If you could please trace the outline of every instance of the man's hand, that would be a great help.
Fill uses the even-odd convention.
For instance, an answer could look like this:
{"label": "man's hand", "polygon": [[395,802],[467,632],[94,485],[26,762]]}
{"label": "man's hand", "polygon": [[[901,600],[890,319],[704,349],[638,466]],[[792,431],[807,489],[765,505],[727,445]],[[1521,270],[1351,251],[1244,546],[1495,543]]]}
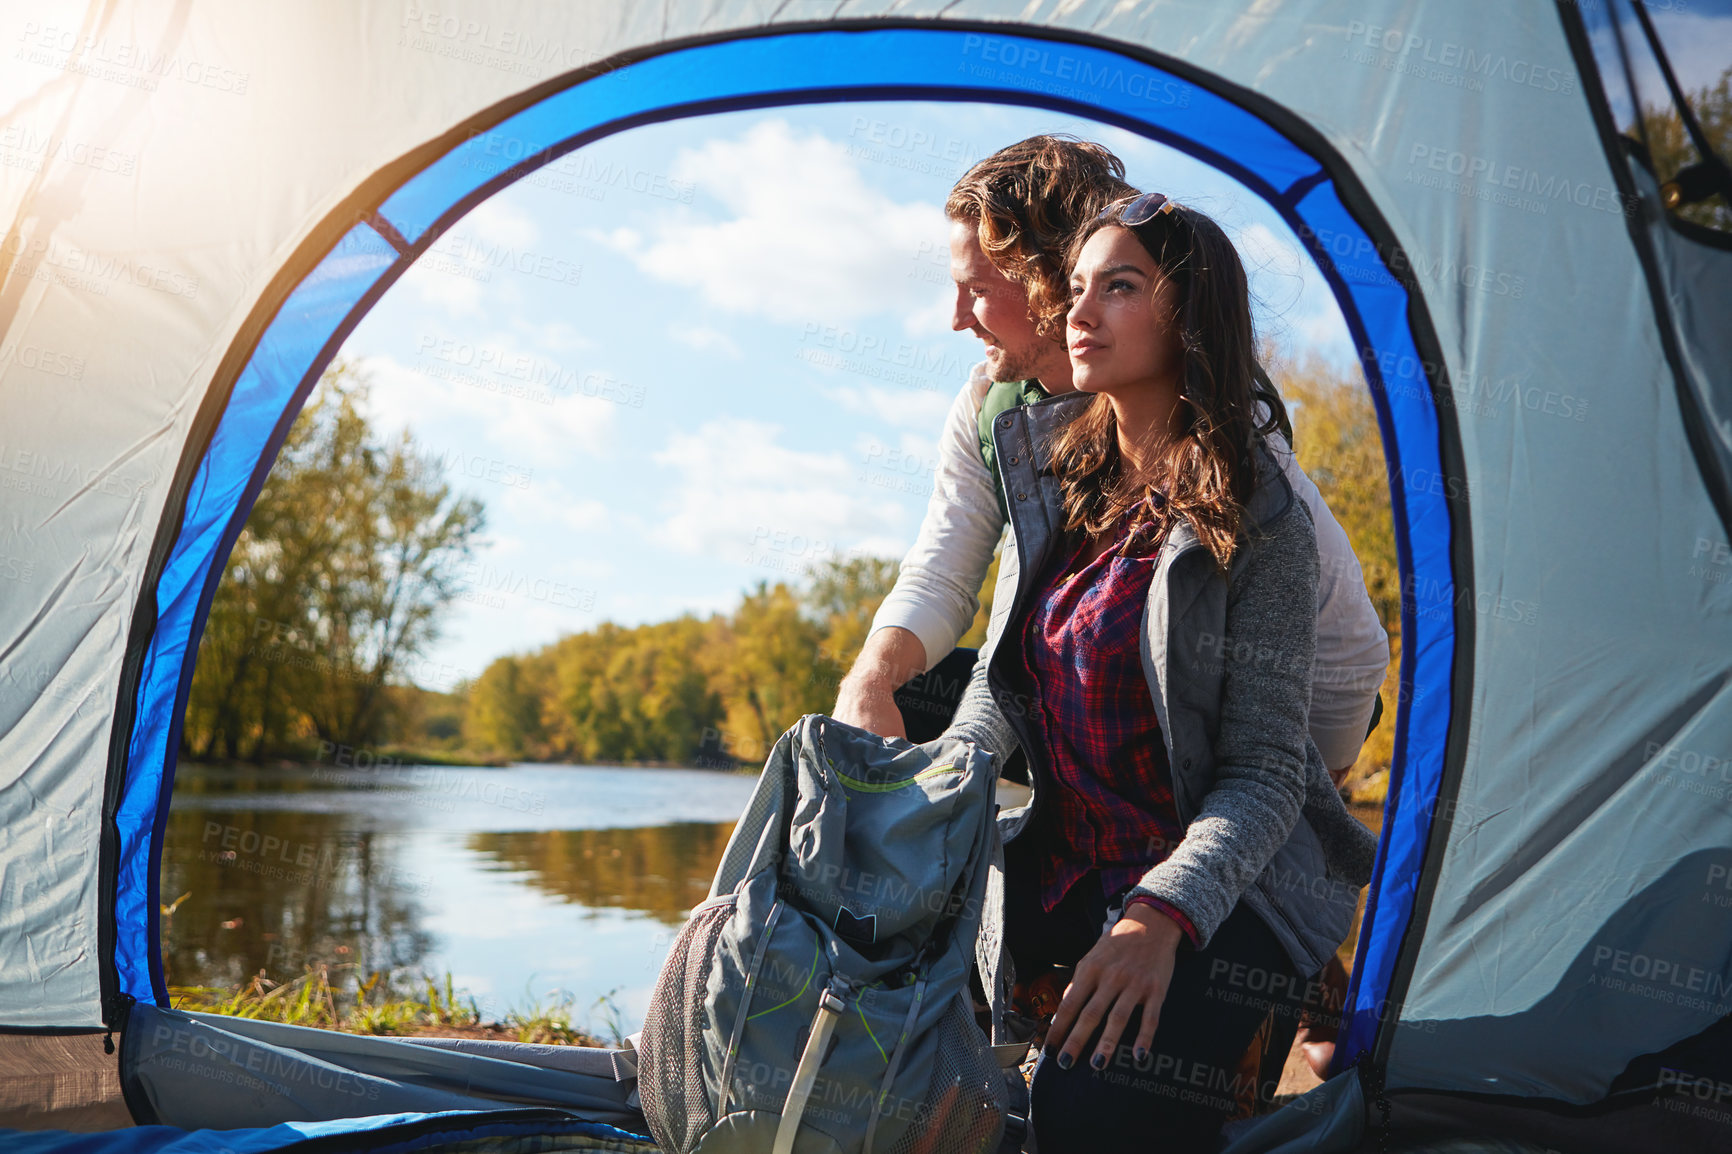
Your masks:
{"label": "man's hand", "polygon": [[1078,964],[1045,1040],[1049,1052],[1056,1052],[1060,1067],[1067,1070],[1079,1056],[1096,1028],[1104,1021],[1106,1025],[1090,1061],[1099,1070],[1108,1065],[1133,1012],[1140,1006],[1143,1012],[1133,1054],[1140,1063],[1150,1051],[1184,931],[1172,918],[1144,903],[1129,905],[1120,919],[1102,936]]}
{"label": "man's hand", "polygon": [[840,684],[838,698],[832,714],[835,719],[885,737],[907,738],[906,731],[900,712],[893,699],[895,689],[926,668],[924,647],[916,635],[902,627],[888,626],[871,634],[852,668]]}

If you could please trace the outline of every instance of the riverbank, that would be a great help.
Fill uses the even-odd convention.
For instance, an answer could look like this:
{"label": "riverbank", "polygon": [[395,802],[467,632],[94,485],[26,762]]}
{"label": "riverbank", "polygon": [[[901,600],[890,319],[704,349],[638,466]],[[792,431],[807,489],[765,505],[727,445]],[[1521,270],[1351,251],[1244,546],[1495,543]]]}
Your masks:
{"label": "riverbank", "polygon": [[448,971],[441,986],[429,977],[393,980],[377,972],[363,978],[354,965],[336,965],[309,969],[299,977],[279,984],[260,973],[240,988],[169,987],[170,1003],[176,1009],[375,1036],[464,1038],[592,1047],[620,1044],[619,1012],[602,998],[612,1040],[607,1042],[573,1025],[570,1002],[510,1011],[499,1021],[484,1021],[475,1001],[454,988]]}
{"label": "riverbank", "polygon": [[552,767],[593,768],[597,767],[640,770],[685,770],[754,775],[761,773],[762,763],[702,757],[691,764],[667,761],[631,761],[600,763],[568,761],[528,761],[470,751],[437,751],[391,746],[377,748],[336,746],[302,755],[278,755],[257,760],[201,759],[183,753],[177,761],[178,766],[229,771],[363,770],[405,768],[502,769],[522,764]]}
{"label": "riverbank", "polygon": [[320,742],[304,751],[291,750],[256,759],[198,758],[184,751],[176,761],[179,766],[235,771],[305,770],[318,768],[365,769],[380,767],[504,768],[514,763],[507,757],[465,750],[439,751],[400,746],[362,747]]}

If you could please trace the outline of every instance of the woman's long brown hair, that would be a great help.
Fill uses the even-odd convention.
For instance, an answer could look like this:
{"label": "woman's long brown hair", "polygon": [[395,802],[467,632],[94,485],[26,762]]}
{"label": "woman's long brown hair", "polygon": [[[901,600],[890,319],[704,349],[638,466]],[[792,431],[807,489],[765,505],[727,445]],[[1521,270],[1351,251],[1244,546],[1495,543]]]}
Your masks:
{"label": "woman's long brown hair", "polygon": [[[1178,325],[1183,355],[1180,384],[1182,433],[1158,450],[1141,485],[1125,484],[1113,406],[1100,394],[1055,439],[1051,453],[1063,500],[1066,529],[1100,537],[1129,517],[1136,540],[1156,540],[1181,519],[1189,522],[1222,571],[1227,570],[1243,530],[1243,510],[1257,484],[1252,442],[1276,430],[1291,430],[1283,401],[1257,362],[1245,272],[1235,248],[1220,227],[1202,213],[1177,205],[1136,227],[1122,224],[1123,203],[1108,208],[1077,234],[1070,248],[1067,269],[1073,269],[1084,243],[1103,226],[1123,227],[1136,236],[1174,289],[1175,309],[1171,323]],[[1268,409],[1267,419],[1257,420],[1259,403]]]}

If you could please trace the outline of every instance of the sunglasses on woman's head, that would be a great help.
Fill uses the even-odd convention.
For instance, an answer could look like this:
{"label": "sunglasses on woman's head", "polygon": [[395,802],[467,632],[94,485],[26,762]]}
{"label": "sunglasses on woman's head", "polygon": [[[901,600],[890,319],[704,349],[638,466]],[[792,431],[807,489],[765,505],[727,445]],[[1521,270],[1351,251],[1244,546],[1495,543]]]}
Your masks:
{"label": "sunglasses on woman's head", "polygon": [[1097,219],[1104,220],[1110,216],[1115,217],[1116,222],[1131,227],[1143,225],[1160,215],[1172,212],[1178,206],[1161,193],[1151,192],[1138,195],[1126,201],[1116,202],[1104,209]]}

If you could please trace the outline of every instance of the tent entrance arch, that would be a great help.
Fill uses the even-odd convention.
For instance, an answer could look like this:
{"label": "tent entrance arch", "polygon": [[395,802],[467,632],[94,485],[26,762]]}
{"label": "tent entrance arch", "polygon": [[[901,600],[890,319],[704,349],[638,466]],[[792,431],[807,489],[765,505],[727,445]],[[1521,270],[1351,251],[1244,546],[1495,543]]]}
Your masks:
{"label": "tent entrance arch", "polygon": [[1219,168],[1263,198],[1295,230],[1333,290],[1372,388],[1387,458],[1403,584],[1401,694],[1386,834],[1370,894],[1343,1057],[1373,1048],[1381,1006],[1399,995],[1402,934],[1425,897],[1414,889],[1446,785],[1453,717],[1473,638],[1465,498],[1451,412],[1435,403],[1444,363],[1414,280],[1389,227],[1344,163],[1318,132],[1278,106],[1175,61],[1129,56],[1122,47],[1041,30],[911,23],[889,28],[880,20],[867,28],[802,28],[679,44],[565,77],[490,111],[378,175],[325,220],[278,276],[225,360],[180,465],[129,643],[111,749],[103,863],[108,915],[101,939],[106,1022],[129,1000],[166,1003],[158,946],[160,855],[179,734],[198,638],[225,560],[294,417],[347,334],[407,268],[470,209],[507,185],[587,143],[636,126],[711,113],[788,105],[886,99],[1020,104],[1083,116],[1148,136]]}

